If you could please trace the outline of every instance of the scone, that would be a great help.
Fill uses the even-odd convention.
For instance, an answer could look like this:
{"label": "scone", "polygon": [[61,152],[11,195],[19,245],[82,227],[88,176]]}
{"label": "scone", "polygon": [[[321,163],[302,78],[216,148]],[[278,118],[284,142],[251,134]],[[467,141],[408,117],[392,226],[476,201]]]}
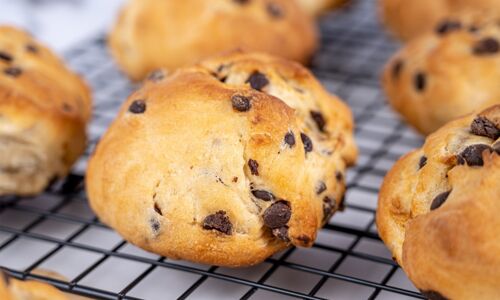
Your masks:
{"label": "scone", "polygon": [[379,234],[392,253],[394,257],[417,287],[430,299],[500,299],[500,218],[498,214],[500,210],[500,105],[496,105],[478,114],[471,115],[452,121],[428,137],[422,148],[408,154],[399,160],[385,178],[381,189],[377,214],[377,223]]}
{"label": "scone", "polygon": [[328,11],[342,6],[347,4],[350,0],[297,0],[300,6],[308,13],[312,16],[316,17]]}
{"label": "scone", "polygon": [[295,1],[287,0],[215,0],[211,1],[201,0],[130,0],[123,9],[109,37],[111,52],[122,69],[132,80],[139,80],[155,69],[164,68],[171,71],[177,68],[195,63],[204,58],[238,48],[265,52],[303,63],[308,62],[317,46],[317,36],[314,23]]}
{"label": "scone", "polygon": [[291,245],[311,247],[318,230],[340,206],[345,187],[344,180],[346,166],[353,164],[357,154],[352,135],[353,123],[350,110],[337,98],[329,94],[308,70],[298,64],[263,54],[250,54],[237,52],[205,61],[196,66],[180,69],[167,77],[162,72],[155,72],[141,89],[132,94],[124,104],[117,118],[102,138],[90,160],[86,178],[86,186],[91,206],[101,220],[116,230],[128,241],[142,248],[167,257],[217,265],[236,267],[252,265]]}
{"label": "scone", "polygon": [[32,38],[29,34],[11,27],[1,26],[0,31],[0,195],[12,194],[23,195],[31,195],[41,192],[53,180],[66,175],[74,162],[83,151],[85,146],[85,126],[91,114],[91,101],[89,89],[81,79],[66,68],[62,62],[48,49]]}
{"label": "scone", "polygon": [[466,24],[454,23],[449,23],[442,31],[427,34],[413,40],[391,58],[386,66],[383,75],[383,87],[393,108],[401,114],[405,120],[423,134],[429,134],[454,118],[476,111],[500,102],[500,85],[498,81],[500,77],[500,27],[495,24],[490,24],[471,29]]}
{"label": "scone", "polygon": [[498,19],[500,16],[500,2],[496,0],[379,0],[379,14],[382,21],[386,26],[395,36],[404,41],[408,41],[420,35],[437,29],[442,21],[446,19],[459,19],[464,15],[473,14],[478,20],[483,19],[487,16]]}
{"label": "scone", "polygon": [[5,273],[0,270],[0,299],[5,300],[68,300],[75,299],[66,295],[51,285],[36,281],[21,281],[10,277]]}

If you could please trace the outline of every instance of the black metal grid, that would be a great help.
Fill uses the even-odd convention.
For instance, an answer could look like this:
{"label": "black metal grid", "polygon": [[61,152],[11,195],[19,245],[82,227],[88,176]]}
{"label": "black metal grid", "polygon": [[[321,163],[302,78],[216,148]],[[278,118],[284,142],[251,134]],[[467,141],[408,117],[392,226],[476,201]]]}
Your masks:
{"label": "black metal grid", "polygon": [[[385,104],[378,82],[380,68],[396,47],[382,32],[374,16],[375,6],[373,0],[358,0],[349,7],[324,17],[321,23],[322,47],[313,60],[312,69],[328,89],[345,99],[354,112],[356,124],[356,136],[360,151],[359,164],[347,174],[348,189],[345,212],[336,214],[320,232],[318,239],[311,249],[289,249],[270,258],[259,266],[238,270],[206,266],[167,259],[143,252],[124,241],[108,228],[99,222],[87,206],[82,179],[86,158],[98,139],[115,115],[117,108],[133,88],[117,69],[107,53],[103,39],[94,40],[68,53],[67,58],[71,65],[86,77],[92,85],[96,104],[94,118],[89,130],[91,141],[85,155],[68,178],[34,199],[11,197],[0,202],[0,266],[6,268],[12,276],[24,279],[36,279],[48,282],[66,291],[99,299],[129,299],[156,298],[147,292],[156,289],[160,299],[178,298],[183,299],[209,298],[275,299],[287,296],[306,299],[384,299],[423,298],[408,281],[381,242],[376,232],[374,216],[378,189],[385,173],[400,155],[422,144],[422,140],[404,125]],[[69,282],[35,274],[36,268],[62,269]],[[117,283],[114,277],[122,277]]]}

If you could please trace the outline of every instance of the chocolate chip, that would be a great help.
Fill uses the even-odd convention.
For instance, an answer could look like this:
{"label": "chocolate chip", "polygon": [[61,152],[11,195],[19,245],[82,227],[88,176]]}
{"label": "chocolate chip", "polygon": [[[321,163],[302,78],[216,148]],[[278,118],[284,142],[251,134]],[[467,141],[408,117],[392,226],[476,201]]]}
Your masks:
{"label": "chocolate chip", "polygon": [[71,112],[72,110],[71,104],[70,106],[68,103],[64,102],[62,106],[63,111],[67,112]]}
{"label": "chocolate chip", "polygon": [[223,233],[229,236],[232,232],[232,225],[225,211],[220,210],[214,214],[212,214],[206,217],[203,222],[203,228],[207,230],[216,230]]}
{"label": "chocolate chip", "polygon": [[340,182],[344,181],[343,180],[343,176],[342,172],[338,171],[337,170],[335,176],[337,181]]}
{"label": "chocolate chip", "polygon": [[289,242],[290,240],[288,234],[288,226],[283,226],[281,227],[272,229],[272,234],[278,238],[286,242]]}
{"label": "chocolate chip", "polygon": [[295,144],[295,137],[293,133],[294,132],[288,132],[285,134],[284,141],[284,142],[292,148]]}
{"label": "chocolate chip", "polygon": [[247,83],[249,83],[252,88],[259,91],[262,91],[263,88],[269,84],[269,82],[266,76],[263,74],[257,71],[254,71],[249,77],[246,82]]}
{"label": "chocolate chip", "polygon": [[305,152],[311,152],[313,149],[313,144],[311,140],[306,134],[302,133],[300,135],[303,143]]}
{"label": "chocolate chip", "polygon": [[434,291],[421,291],[422,295],[423,295],[429,300],[447,300],[449,299],[445,297],[439,293]]}
{"label": "chocolate chip", "polygon": [[477,32],[480,28],[474,25],[471,25],[468,29],[468,31],[472,33]]}
{"label": "chocolate chip", "polygon": [[318,128],[321,132],[324,132],[324,128],[326,124],[326,122],[321,112],[317,111],[310,111],[310,115],[311,117],[315,122]]}
{"label": "chocolate chip", "polygon": [[484,162],[483,161],[482,155],[483,151],[487,150],[491,152],[493,151],[491,147],[485,144],[475,144],[469,146],[462,151],[457,157],[458,161],[459,164],[463,164],[467,163],[467,165],[472,166],[483,166]]}
{"label": "chocolate chip", "polygon": [[250,0],[233,0],[233,2],[240,4],[246,4],[250,2]]}
{"label": "chocolate chip", "polygon": [[249,169],[250,167],[251,173],[252,175],[259,176],[258,168],[259,166],[258,162],[252,159],[249,159],[248,163]]}
{"label": "chocolate chip", "polygon": [[475,44],[473,48],[473,53],[476,55],[489,55],[497,53],[500,49],[500,44],[495,38],[489,37],[487,38],[482,39]]}
{"label": "chocolate chip", "polygon": [[25,47],[26,51],[27,51],[34,54],[38,53],[39,50],[37,46],[33,44],[27,44]]}
{"label": "chocolate chip", "polygon": [[251,109],[251,99],[248,97],[241,95],[236,94],[231,97],[231,100],[233,109],[241,112],[245,112]]}
{"label": "chocolate chip", "polygon": [[483,136],[488,137],[495,140],[500,137],[500,129],[492,122],[486,118],[482,116],[479,116],[475,118],[471,124],[470,128],[472,133],[479,136]]}
{"label": "chocolate chip", "polygon": [[267,4],[267,12],[274,18],[279,18],[283,17],[284,14],[282,8],[277,4],[272,2]]}
{"label": "chocolate chip", "polygon": [[438,25],[436,29],[436,33],[440,34],[438,35],[443,35],[448,33],[454,31],[458,30],[462,28],[462,24],[460,22],[451,20],[445,20]]}
{"label": "chocolate chip", "polygon": [[414,84],[417,91],[421,92],[425,89],[426,85],[426,77],[424,73],[419,72],[419,73],[416,74],[414,78]]}
{"label": "chocolate chip", "polygon": [[328,219],[331,215],[336,205],[336,201],[327,196],[323,198],[323,212],[324,220]]}
{"label": "chocolate chip", "polygon": [[297,238],[297,240],[301,241],[305,244],[309,244],[311,242],[311,238],[309,236],[305,235],[299,235]]}
{"label": "chocolate chip", "polygon": [[13,61],[13,57],[10,54],[3,52],[0,51],[0,60],[6,61],[7,62],[11,62]]}
{"label": "chocolate chip", "polygon": [[145,112],[146,110],[146,102],[143,100],[134,100],[130,106],[129,107],[129,112],[136,114],[141,114]]}
{"label": "chocolate chip", "polygon": [[256,198],[266,201],[270,201],[275,199],[275,196],[270,192],[263,190],[253,190],[252,193]]}
{"label": "chocolate chip", "polygon": [[392,67],[392,76],[394,79],[398,78],[404,66],[404,61],[401,59],[399,59],[395,61]]}
{"label": "chocolate chip", "polygon": [[316,186],[315,189],[317,195],[319,195],[325,191],[327,189],[326,185],[323,181],[319,181]]}
{"label": "chocolate chip", "polygon": [[272,228],[278,228],[282,227],[286,225],[290,219],[291,215],[291,209],[289,205],[284,201],[280,201],[273,204],[264,211],[263,216],[264,223],[267,227]]}
{"label": "chocolate chip", "polygon": [[433,210],[437,209],[438,208],[446,201],[448,197],[451,192],[451,189],[450,191],[444,192],[438,195],[433,199],[430,209]]}
{"label": "chocolate chip", "polygon": [[22,74],[22,70],[20,68],[16,67],[9,67],[4,70],[4,73],[9,76],[16,77],[20,76]]}
{"label": "chocolate chip", "polygon": [[234,176],[236,177],[233,177],[232,182],[237,183],[238,181],[238,177]]}
{"label": "chocolate chip", "polygon": [[153,233],[157,234],[160,228],[160,222],[155,218],[150,218],[149,222],[152,230],[153,232]]}
{"label": "chocolate chip", "polygon": [[147,76],[147,80],[154,82],[158,82],[162,80],[166,77],[164,70],[159,69],[150,73],[148,77]]}
{"label": "chocolate chip", "polygon": [[492,145],[493,150],[498,154],[500,155],[500,141],[496,142],[496,143]]}
{"label": "chocolate chip", "polygon": [[427,162],[427,158],[426,156],[422,156],[419,161],[419,169],[423,168],[426,164]]}
{"label": "chocolate chip", "polygon": [[155,202],[154,204],[154,208],[155,212],[162,216],[163,216],[163,214],[160,207],[159,207],[158,203]]}

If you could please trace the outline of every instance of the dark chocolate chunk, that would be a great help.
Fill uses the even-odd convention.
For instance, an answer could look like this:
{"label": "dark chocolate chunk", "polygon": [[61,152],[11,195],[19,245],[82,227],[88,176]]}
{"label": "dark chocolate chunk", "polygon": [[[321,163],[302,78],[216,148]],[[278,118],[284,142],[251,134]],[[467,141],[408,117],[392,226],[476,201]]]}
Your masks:
{"label": "dark chocolate chunk", "polygon": [[472,166],[483,166],[484,162],[483,161],[482,154],[486,149],[490,152],[494,151],[493,150],[489,145],[483,144],[475,144],[469,146],[462,151],[457,157],[458,162],[459,164],[463,164],[467,163],[467,165]]}
{"label": "dark chocolate chunk", "polygon": [[283,226],[281,227],[272,229],[272,231],[273,235],[282,240],[286,242],[289,242],[290,240],[288,234],[288,226]]}
{"label": "dark chocolate chunk", "polygon": [[234,176],[236,177],[233,177],[232,182],[237,183],[238,181],[238,177]]}
{"label": "dark chocolate chunk", "polygon": [[483,136],[488,137],[495,140],[500,137],[500,129],[492,122],[486,118],[482,116],[479,116],[475,118],[471,124],[470,128],[472,133],[479,136]]}
{"label": "dark chocolate chunk", "polygon": [[236,94],[231,97],[231,100],[233,109],[241,112],[245,112],[251,109],[251,99],[248,97],[241,95]]}
{"label": "dark chocolate chunk", "polygon": [[0,60],[6,61],[7,62],[11,62],[13,61],[13,57],[9,54],[5,52],[0,51]]}
{"label": "dark chocolate chunk", "polygon": [[422,156],[419,161],[419,169],[423,168],[426,164],[427,162],[427,158],[426,156]]}
{"label": "dark chocolate chunk", "polygon": [[162,80],[166,77],[164,70],[160,69],[159,69],[150,73],[147,79],[148,80],[154,82],[158,82]]}
{"label": "dark chocolate chunk", "polygon": [[220,210],[214,214],[212,214],[206,217],[203,222],[203,228],[209,230],[216,230],[223,233],[229,236],[232,232],[232,224],[225,211]]}
{"label": "dark chocolate chunk", "polygon": [[459,30],[462,28],[462,24],[460,22],[452,20],[446,20],[442,22],[436,27],[436,33],[440,34],[438,35],[443,35],[453,31]]}
{"label": "dark chocolate chunk", "polygon": [[267,227],[272,228],[279,228],[285,226],[288,222],[291,216],[291,209],[287,202],[283,201],[278,201],[270,206],[264,211],[263,216],[264,223]]}
{"label": "dark chocolate chunk", "polygon": [[327,189],[326,185],[323,181],[319,181],[316,186],[315,189],[317,195],[319,195],[325,191]]}
{"label": "dark chocolate chunk", "polygon": [[20,68],[16,67],[9,67],[5,69],[4,70],[4,74],[9,75],[7,76],[17,77],[21,75],[22,74],[22,70]]}
{"label": "dark chocolate chunk", "polygon": [[157,234],[160,229],[160,222],[155,218],[150,218],[149,222],[152,230],[153,232],[153,233]]}
{"label": "dark chocolate chunk", "polygon": [[426,86],[426,77],[424,73],[420,72],[415,75],[414,80],[415,89],[420,92],[424,91],[424,90]]}
{"label": "dark chocolate chunk", "polygon": [[306,134],[302,133],[300,133],[301,139],[303,143],[305,152],[311,152],[313,149],[313,144],[311,140]]}
{"label": "dark chocolate chunk", "polygon": [[252,159],[249,159],[248,163],[249,169],[250,167],[251,173],[252,175],[259,176],[259,172],[258,169],[259,165],[258,162]]}
{"label": "dark chocolate chunk", "polygon": [[445,297],[439,293],[435,291],[421,291],[422,295],[426,297],[429,300],[447,300],[449,299]]}
{"label": "dark chocolate chunk", "polygon": [[437,209],[438,208],[446,201],[448,197],[451,192],[451,189],[450,191],[444,192],[438,195],[433,199],[430,209],[433,210]]}
{"label": "dark chocolate chunk", "polygon": [[284,141],[284,142],[292,148],[295,144],[295,137],[293,133],[294,132],[288,132],[285,134]]}
{"label": "dark chocolate chunk", "polygon": [[392,76],[394,79],[398,78],[404,66],[404,61],[401,59],[399,59],[395,61],[392,67]]}
{"label": "dark chocolate chunk", "polygon": [[132,103],[129,107],[129,112],[136,114],[141,114],[145,112],[146,110],[146,102],[143,100],[136,100],[132,102]]}
{"label": "dark chocolate chunk", "polygon": [[318,128],[321,132],[324,132],[324,128],[326,124],[326,122],[321,112],[317,111],[310,111],[310,115],[316,124]]}
{"label": "dark chocolate chunk", "polygon": [[333,199],[327,196],[323,198],[323,212],[324,220],[325,220],[330,217],[336,205],[336,201]]}
{"label": "dark chocolate chunk", "polygon": [[38,53],[39,50],[37,46],[33,44],[27,44],[25,47],[26,51],[27,51],[34,54]]}
{"label": "dark chocolate chunk", "polygon": [[256,198],[266,201],[270,201],[275,199],[275,196],[270,192],[263,190],[253,190],[252,193]]}
{"label": "dark chocolate chunk", "polygon": [[342,182],[343,180],[343,176],[342,172],[338,171],[336,171],[335,175],[336,179],[338,182]]}
{"label": "dark chocolate chunk", "polygon": [[283,10],[279,4],[271,2],[267,4],[267,11],[271,17],[272,16],[274,18],[280,18],[284,16]]}
{"label": "dark chocolate chunk", "polygon": [[498,53],[500,49],[500,44],[495,38],[489,37],[486,38],[482,39],[475,44],[473,48],[473,54],[478,55],[489,55]]}
{"label": "dark chocolate chunk", "polygon": [[263,88],[269,84],[269,81],[266,76],[258,71],[254,71],[249,77],[246,82],[247,83],[249,83],[252,88],[259,91],[262,91]]}
{"label": "dark chocolate chunk", "polygon": [[159,207],[158,203],[155,202],[154,204],[154,208],[155,212],[162,216],[163,216],[163,214],[160,207]]}

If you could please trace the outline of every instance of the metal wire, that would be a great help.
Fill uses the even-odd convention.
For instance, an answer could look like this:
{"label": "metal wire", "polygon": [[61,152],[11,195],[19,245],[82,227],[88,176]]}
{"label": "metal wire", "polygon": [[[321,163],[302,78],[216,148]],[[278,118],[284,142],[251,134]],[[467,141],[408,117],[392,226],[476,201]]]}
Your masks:
{"label": "metal wire", "polygon": [[[88,209],[83,186],[83,176],[87,157],[105,129],[113,119],[120,104],[134,88],[119,72],[106,51],[105,42],[102,38],[91,41],[68,53],[67,58],[72,66],[86,77],[92,85],[95,99],[94,118],[90,128],[90,144],[84,156],[70,176],[33,199],[6,197],[0,202],[0,263],[12,276],[22,279],[35,279],[48,282],[65,291],[98,299],[136,299],[147,298],[139,290],[157,277],[159,271],[179,272],[190,278],[179,282],[184,287],[173,294],[166,290],[161,298],[192,299],[209,285],[223,285],[242,292],[233,297],[244,299],[263,299],[284,296],[306,299],[344,298],[379,299],[423,298],[417,290],[409,283],[383,246],[376,232],[374,217],[378,188],[385,173],[400,155],[422,143],[421,138],[412,133],[387,107],[380,92],[378,74],[387,58],[397,47],[382,32],[374,15],[375,8],[372,0],[357,0],[348,8],[324,17],[321,22],[322,46],[312,63],[312,70],[328,88],[346,101],[354,112],[356,124],[356,136],[360,149],[359,165],[349,171],[346,179],[348,186],[345,212],[337,214],[321,231],[318,239],[311,250],[334,259],[312,264],[307,262],[310,257],[299,249],[291,248],[266,260],[254,277],[214,266],[210,267],[180,262],[139,252],[127,252],[131,245],[117,237],[114,243],[106,246],[107,241],[90,242],[87,237],[96,234],[114,234],[111,230],[99,222]],[[39,275],[34,270],[49,265],[66,251],[88,255],[96,258],[82,263],[67,281]],[[100,270],[117,268],[117,261],[141,265],[140,271],[129,277],[118,288],[102,286],[88,278],[104,274]],[[282,282],[279,278],[282,271],[293,272],[296,281],[311,281],[307,288],[297,289],[292,283]],[[39,229],[51,223],[70,229],[67,235],[55,230]],[[28,249],[26,253],[15,252],[28,242],[40,244],[41,250]],[[365,250],[365,245],[376,245],[380,251]],[[330,235],[334,240],[340,237],[347,242],[338,244],[330,241]],[[369,270],[384,270],[374,278]],[[347,285],[347,294],[334,294]],[[80,256],[74,255],[73,260],[83,260]],[[363,269],[369,276],[358,272]],[[110,276],[119,275],[111,271]]]}

